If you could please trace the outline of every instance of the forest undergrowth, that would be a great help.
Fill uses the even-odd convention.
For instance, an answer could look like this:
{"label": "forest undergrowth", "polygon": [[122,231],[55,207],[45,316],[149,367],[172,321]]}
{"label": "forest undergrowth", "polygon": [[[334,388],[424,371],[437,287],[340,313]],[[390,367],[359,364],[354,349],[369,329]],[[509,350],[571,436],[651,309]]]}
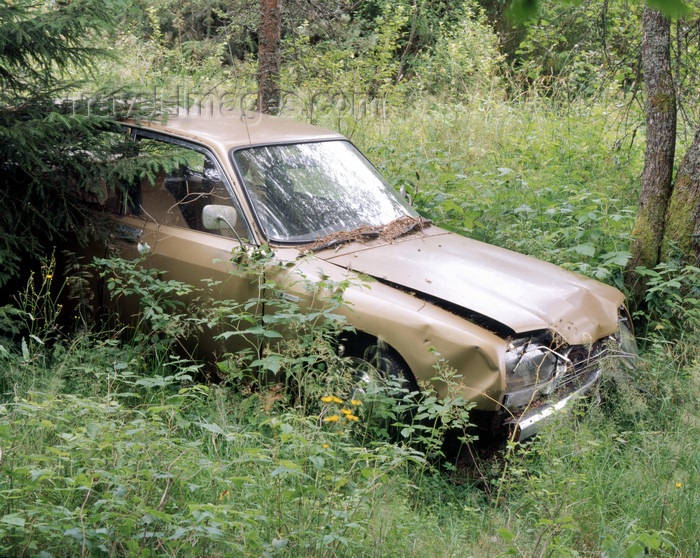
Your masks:
{"label": "forest undergrowth", "polygon": [[[191,318],[177,303],[166,304],[175,286],[128,267],[131,288],[149,288],[141,309],[148,326],[128,343],[114,328],[96,332],[75,315],[75,333],[67,337],[56,327],[61,310],[54,296],[58,274],[50,265],[30,283],[13,308],[3,308],[4,341],[0,345],[1,553],[31,556],[119,555],[418,556],[643,556],[691,556],[698,553],[698,494],[700,335],[698,271],[669,262],[649,271],[648,326],[638,332],[642,351],[638,368],[631,373],[610,368],[593,403],[561,414],[543,434],[524,443],[509,442],[496,459],[482,459],[475,451],[466,469],[452,454],[446,459],[441,443],[448,425],[434,421],[418,428],[411,424],[403,400],[370,393],[353,400],[347,367],[332,351],[333,305],[326,305],[327,320],[307,321],[297,308],[283,313],[298,335],[264,357],[274,361],[288,388],[251,382],[245,375],[253,360],[234,359],[224,367],[230,381],[209,383],[197,362],[175,356],[177,325]],[[635,207],[634,189],[641,161],[640,143],[619,141],[613,113],[602,106],[558,109],[545,100],[516,103],[485,99],[462,105],[425,101],[406,113],[352,120],[329,113],[318,121],[348,133],[399,189],[403,185],[423,215],[460,233],[546,259],[619,286]],[[420,413],[453,417],[452,428],[468,426],[468,404],[426,398]]]}
{"label": "forest undergrowth", "polygon": [[[632,371],[606,363],[601,385],[588,403],[561,411],[541,434],[523,443],[508,441],[495,452],[479,452],[469,416],[471,405],[458,395],[440,400],[428,389],[418,398],[402,385],[377,383],[358,393],[353,373],[358,363],[338,356],[333,342],[346,326],[337,314],[346,284],[315,285],[324,303],[311,314],[285,299],[256,271],[269,255],[257,249],[250,265],[259,290],[256,301],[207,300],[206,288],[179,283],[136,263],[109,257],[64,275],[50,257],[0,311],[0,556],[355,556],[688,557],[700,555],[698,508],[700,504],[700,270],[673,257],[652,269],[637,269],[647,286],[643,305],[634,310],[641,359]],[[359,2],[353,11],[304,12],[304,2],[289,3],[282,46],[283,115],[340,131],[352,140],[425,218],[458,233],[543,259],[623,289],[644,154],[644,126],[637,59],[642,3],[540,2],[541,18],[520,29],[504,18],[502,2],[457,1],[419,4],[403,0],[391,3]],[[227,12],[218,2],[157,0],[102,5],[113,20],[103,34],[89,25],[80,32],[116,56],[93,61],[87,84],[74,82],[85,61],[68,57],[56,66],[48,54],[44,64],[69,98],[95,94],[94,110],[112,110],[115,97],[160,107],[189,91],[195,100],[231,98],[235,107],[254,108],[257,87],[254,37],[260,14],[248,5]],[[229,355],[214,367],[181,351],[181,342],[216,321],[248,324],[254,341],[248,351]],[[84,294],[88,273],[101,273],[112,294],[140,296],[137,329],[106,314],[93,321],[87,295],[74,311],[58,293]],[[697,116],[697,42],[689,39],[697,24],[678,23],[678,83],[684,104],[677,153],[683,154]],[[438,362],[434,373],[446,383],[459,383],[459,373]],[[250,311],[260,302],[280,308],[267,323]],[[197,293],[202,304],[186,306],[180,297]],[[80,142],[74,152],[90,160],[90,151]],[[36,16],[33,4],[29,7],[17,17]],[[257,352],[256,342],[278,341]],[[277,327],[289,332],[280,342]]]}

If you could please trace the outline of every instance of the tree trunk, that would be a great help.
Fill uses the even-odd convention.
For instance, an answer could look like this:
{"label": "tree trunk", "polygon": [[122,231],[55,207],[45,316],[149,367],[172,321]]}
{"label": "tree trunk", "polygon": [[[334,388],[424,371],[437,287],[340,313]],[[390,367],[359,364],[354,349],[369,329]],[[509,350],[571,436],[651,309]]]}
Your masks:
{"label": "tree trunk", "polygon": [[686,262],[700,267],[700,126],[692,143],[685,155],[677,172],[673,189],[666,216],[666,221],[662,254],[667,257],[673,250],[673,242],[682,253]]}
{"label": "tree trunk", "polygon": [[[654,267],[659,261],[664,231],[666,211],[672,188],[672,178],[676,133],[676,101],[670,63],[670,22],[658,11],[646,6],[643,14],[642,63],[646,95],[646,117],[647,131],[644,168],[642,177],[636,222],[632,234],[634,239],[631,246],[632,257],[629,267],[632,271],[637,266]],[[644,288],[636,274],[631,273],[627,280],[636,298],[640,298]]]}
{"label": "tree trunk", "polygon": [[280,109],[281,95],[279,82],[280,70],[281,15],[281,0],[260,0],[261,18],[261,25],[259,35],[258,58],[258,106],[260,111],[270,114],[277,114]]}

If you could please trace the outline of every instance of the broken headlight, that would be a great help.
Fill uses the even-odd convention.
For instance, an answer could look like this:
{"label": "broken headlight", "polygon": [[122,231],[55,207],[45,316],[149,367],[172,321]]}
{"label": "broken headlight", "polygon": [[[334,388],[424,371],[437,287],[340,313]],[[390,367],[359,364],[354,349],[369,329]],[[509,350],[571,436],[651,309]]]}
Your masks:
{"label": "broken headlight", "polygon": [[637,347],[630,318],[625,308],[621,307],[619,315],[619,328],[617,332],[588,345],[561,345],[554,348],[551,337],[543,334],[520,338],[510,341],[505,354],[506,374],[506,393],[503,404],[510,409],[518,409],[533,403],[541,396],[546,396],[556,392],[571,392],[596,381],[603,367],[603,360],[610,359],[620,361],[630,370],[635,368],[637,360]]}
{"label": "broken headlight", "polygon": [[533,337],[528,337],[511,341],[505,354],[507,395],[504,403],[507,407],[515,408],[527,405],[534,396],[536,390],[540,393],[548,393],[547,387],[558,374],[566,369],[567,359],[550,348],[541,341]]}

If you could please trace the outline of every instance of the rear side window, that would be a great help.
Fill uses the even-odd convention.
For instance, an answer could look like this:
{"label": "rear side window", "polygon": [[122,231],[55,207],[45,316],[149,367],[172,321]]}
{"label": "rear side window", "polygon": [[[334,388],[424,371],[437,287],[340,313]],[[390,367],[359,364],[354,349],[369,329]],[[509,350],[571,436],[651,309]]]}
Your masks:
{"label": "rear side window", "polygon": [[104,131],[95,137],[90,150],[81,150],[70,154],[75,162],[81,162],[85,170],[92,173],[92,177],[87,180],[85,189],[78,190],[78,181],[69,182],[68,187],[74,188],[73,193],[96,210],[120,215],[125,194],[129,188],[117,170],[121,161],[130,155],[131,140],[124,132]]}

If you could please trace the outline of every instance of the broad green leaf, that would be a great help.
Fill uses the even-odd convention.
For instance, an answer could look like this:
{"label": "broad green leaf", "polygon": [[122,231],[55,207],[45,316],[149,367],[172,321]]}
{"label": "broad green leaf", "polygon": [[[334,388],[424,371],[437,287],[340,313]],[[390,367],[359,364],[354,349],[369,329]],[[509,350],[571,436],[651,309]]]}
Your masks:
{"label": "broad green leaf", "polygon": [[573,250],[578,253],[585,256],[592,257],[595,255],[595,246],[590,243],[584,243],[573,247]]}
{"label": "broad green leaf", "polygon": [[289,539],[273,539],[271,542],[272,547],[276,550],[282,550],[288,547]]}
{"label": "broad green leaf", "polygon": [[17,514],[8,514],[0,518],[0,523],[2,523],[13,526],[23,528],[25,525],[25,519]]}
{"label": "broad green leaf", "polygon": [[446,199],[441,205],[444,211],[454,211],[460,214],[463,214],[464,210],[452,200],[450,199]]}
{"label": "broad green leaf", "polygon": [[647,0],[648,6],[661,12],[668,19],[676,19],[692,14],[692,8],[683,0]]}
{"label": "broad green leaf", "polygon": [[500,528],[496,531],[502,539],[508,542],[509,542],[515,539],[515,535],[511,532],[508,530],[504,528]]}
{"label": "broad green leaf", "polygon": [[225,435],[225,433],[223,429],[218,425],[214,423],[206,423],[198,422],[197,425],[204,429],[216,434]]}
{"label": "broad green leaf", "polygon": [[100,428],[97,424],[91,422],[86,425],[86,429],[88,436],[90,439],[94,439],[99,432]]}
{"label": "broad green leaf", "polygon": [[314,455],[309,457],[309,459],[314,466],[318,471],[322,470],[325,464],[325,461],[322,456],[318,455]]}

